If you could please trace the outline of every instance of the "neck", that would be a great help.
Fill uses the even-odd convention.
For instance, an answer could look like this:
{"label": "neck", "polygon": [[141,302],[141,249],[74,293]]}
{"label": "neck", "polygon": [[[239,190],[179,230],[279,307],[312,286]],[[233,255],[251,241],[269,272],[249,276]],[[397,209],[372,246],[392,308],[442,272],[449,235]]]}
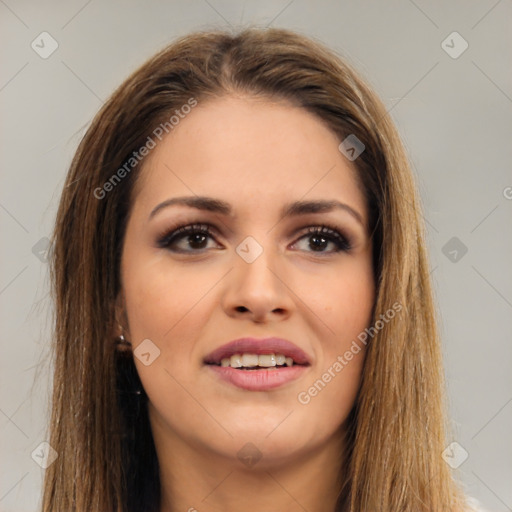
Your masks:
{"label": "neck", "polygon": [[238,459],[213,452],[206,447],[192,446],[167,428],[156,418],[151,423],[159,464],[161,492],[161,512],[218,512],[232,512],[249,508],[261,512],[284,510],[288,512],[335,512],[340,486],[340,475],[343,462],[343,437],[341,433],[308,451],[287,459],[285,463],[270,460],[265,456],[251,467],[245,466]]}

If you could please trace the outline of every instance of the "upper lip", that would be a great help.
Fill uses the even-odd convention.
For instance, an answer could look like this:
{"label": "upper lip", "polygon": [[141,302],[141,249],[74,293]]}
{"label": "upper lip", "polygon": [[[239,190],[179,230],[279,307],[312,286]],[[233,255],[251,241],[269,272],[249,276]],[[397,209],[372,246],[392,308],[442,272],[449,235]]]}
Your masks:
{"label": "upper lip", "polygon": [[223,358],[230,357],[235,354],[247,353],[260,355],[265,354],[282,354],[287,357],[291,357],[296,364],[310,365],[310,358],[305,352],[292,342],[285,339],[274,337],[270,337],[262,339],[248,337],[244,337],[229,342],[219,347],[205,357],[204,362],[207,364],[219,364]]}

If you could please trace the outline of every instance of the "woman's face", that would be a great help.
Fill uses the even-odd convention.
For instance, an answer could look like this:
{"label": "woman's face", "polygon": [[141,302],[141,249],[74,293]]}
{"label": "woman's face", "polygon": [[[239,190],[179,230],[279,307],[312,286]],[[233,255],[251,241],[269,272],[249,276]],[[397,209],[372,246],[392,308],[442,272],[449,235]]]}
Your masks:
{"label": "woman's face", "polygon": [[[344,355],[370,322],[375,293],[372,265],[372,245],[367,230],[368,213],[363,194],[356,181],[355,168],[337,148],[341,141],[317,118],[303,109],[249,97],[229,97],[198,104],[151,152],[145,162],[126,232],[122,257],[122,292],[128,323],[127,338],[132,342],[137,370],[149,399],[149,414],[157,448],[165,443],[243,461],[248,456],[261,457],[261,465],[301,456],[337,439],[336,433],[351,409],[359,386],[364,355],[364,345],[348,360]],[[208,196],[219,210],[198,208],[180,203],[164,206],[168,200],[185,197],[195,200]],[[343,206],[322,210],[305,204],[316,201],[338,201]],[[290,357],[283,367],[246,369],[236,368],[237,364],[256,365],[283,364],[282,356]],[[250,345],[222,347],[233,340],[248,337],[257,339]],[[199,232],[173,234],[177,228],[199,223]],[[292,345],[260,340],[273,337],[288,340]],[[329,226],[334,230],[315,234],[314,227]],[[282,214],[296,202],[306,206]]]}

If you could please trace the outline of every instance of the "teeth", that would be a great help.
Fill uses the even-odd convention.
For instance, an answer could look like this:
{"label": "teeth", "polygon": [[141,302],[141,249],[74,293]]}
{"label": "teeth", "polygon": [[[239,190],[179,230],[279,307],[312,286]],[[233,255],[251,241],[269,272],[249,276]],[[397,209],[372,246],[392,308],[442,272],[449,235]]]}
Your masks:
{"label": "teeth", "polygon": [[286,361],[286,357],[282,354],[277,354],[275,357],[276,361],[276,365],[284,365]]}
{"label": "teeth", "polygon": [[259,362],[259,356],[255,354],[243,354],[241,358],[243,368],[244,367],[251,367],[258,366]]}
{"label": "teeth", "polygon": [[285,365],[289,367],[294,365],[292,357],[286,357],[282,354],[264,354],[260,355],[247,353],[245,354],[235,354],[230,357],[224,358],[221,361],[220,366],[225,367],[231,366],[233,368],[263,367],[268,368]]}
{"label": "teeth", "polygon": [[235,354],[231,356],[230,361],[230,366],[234,368],[238,368],[243,366],[240,354]]}
{"label": "teeth", "polygon": [[276,365],[276,356],[273,354],[267,354],[265,355],[259,355],[258,358],[258,365],[264,367],[275,367]]}

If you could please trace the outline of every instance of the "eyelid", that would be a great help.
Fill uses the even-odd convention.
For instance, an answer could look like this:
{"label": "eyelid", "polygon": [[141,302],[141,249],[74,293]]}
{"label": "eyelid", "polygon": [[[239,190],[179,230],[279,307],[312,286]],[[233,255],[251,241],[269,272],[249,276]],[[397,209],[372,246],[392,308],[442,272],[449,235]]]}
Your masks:
{"label": "eyelid", "polygon": [[[339,252],[350,252],[353,248],[353,236],[347,233],[346,230],[328,222],[321,222],[316,224],[311,224],[297,231],[297,235],[301,235],[297,238],[297,242],[308,236],[317,235],[324,235],[331,239],[329,240],[338,246],[338,251],[328,252],[323,254],[329,254]],[[343,246],[343,248],[339,247],[338,243]]]}
{"label": "eyelid", "polygon": [[158,247],[164,247],[170,243],[171,239],[176,237],[183,233],[186,234],[190,231],[203,231],[209,233],[209,235],[218,237],[220,235],[220,231],[213,225],[207,222],[197,221],[192,221],[190,222],[177,222],[161,230],[156,238]]}
{"label": "eyelid", "polygon": [[[330,222],[318,222],[316,223],[311,223],[295,230],[292,236],[294,240],[292,243],[293,246],[309,236],[317,235],[318,236],[325,235],[329,242],[335,244],[336,249],[332,251],[304,251],[316,253],[319,257],[337,254],[343,252],[347,253],[352,251],[354,247],[354,237],[344,228],[338,226]],[[170,250],[171,252],[180,253],[198,254],[209,249],[189,250],[170,249],[171,244],[176,240],[180,241],[190,234],[201,233],[218,243],[217,238],[222,237],[222,235],[216,227],[208,222],[197,221],[183,222],[174,222],[173,225],[163,230],[157,238],[157,247]]]}

